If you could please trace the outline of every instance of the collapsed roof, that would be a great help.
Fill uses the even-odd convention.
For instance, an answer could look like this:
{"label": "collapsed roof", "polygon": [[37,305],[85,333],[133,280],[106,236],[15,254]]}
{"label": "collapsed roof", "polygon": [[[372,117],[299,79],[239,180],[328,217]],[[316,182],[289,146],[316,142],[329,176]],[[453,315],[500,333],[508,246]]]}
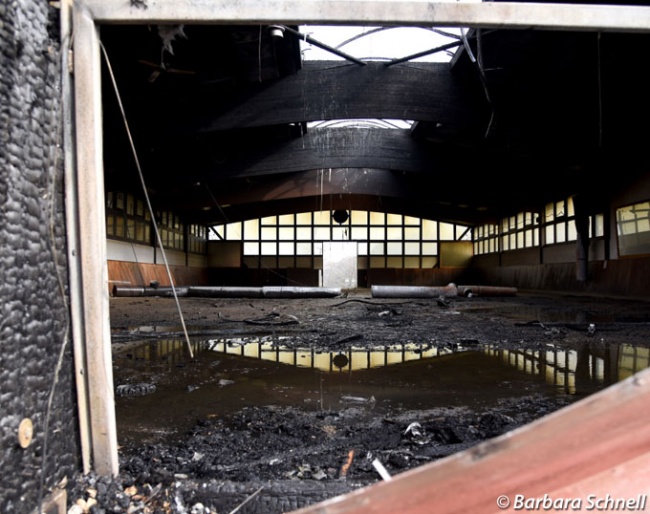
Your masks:
{"label": "collapsed roof", "polygon": [[[643,67],[650,45],[650,34],[580,31],[473,29],[453,45],[455,53],[450,62],[374,61],[355,56],[350,60],[302,61],[300,26],[281,26],[282,36],[274,35],[274,26],[246,25],[110,25],[101,28],[101,36],[110,60],[145,180],[155,208],[172,210],[188,222],[214,224],[276,214],[325,209],[357,209],[378,210],[471,225],[485,223],[576,194],[584,195],[595,212],[614,188],[647,171],[648,159],[646,151],[650,105]],[[104,74],[105,162],[107,188],[138,191],[141,185],[109,74]],[[397,119],[414,121],[410,129],[381,130],[365,127],[312,127],[309,122],[340,119]]]}

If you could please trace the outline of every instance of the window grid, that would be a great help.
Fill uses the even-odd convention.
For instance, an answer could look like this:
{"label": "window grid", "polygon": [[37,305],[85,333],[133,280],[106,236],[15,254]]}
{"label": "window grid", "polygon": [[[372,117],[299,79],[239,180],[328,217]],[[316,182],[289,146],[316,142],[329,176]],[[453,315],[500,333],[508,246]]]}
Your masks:
{"label": "window grid", "polygon": [[294,265],[303,267],[310,257],[315,268],[321,260],[323,243],[330,241],[356,241],[358,246],[358,255],[364,266],[409,268],[430,267],[437,263],[440,240],[471,239],[472,227],[457,225],[396,214],[371,211],[351,211],[347,221],[340,224],[334,221],[330,211],[315,211],[292,215],[274,216],[244,221],[242,230],[231,230],[227,224],[213,227],[223,239],[243,241],[243,260],[249,266],[261,266],[261,259],[255,257],[264,257],[266,263],[275,256],[275,266],[294,260]]}
{"label": "window grid", "polygon": [[[146,209],[144,201],[129,193],[117,191],[106,191],[106,232],[108,238],[150,245],[158,244],[154,239],[154,234],[152,220],[148,209]],[[169,211],[161,211],[156,214],[160,234],[164,247],[172,249],[185,250],[187,241],[187,251],[191,253],[205,254],[207,250],[208,230],[206,226],[193,224],[189,225],[182,223],[180,217]]]}
{"label": "window grid", "polygon": [[619,254],[622,256],[635,255],[645,255],[650,254],[650,201],[647,201],[623,207],[616,210],[616,220]]}
{"label": "window grid", "polygon": [[109,191],[106,195],[106,231],[109,238],[138,242],[139,243],[151,244],[152,231],[151,226],[151,217],[147,209],[145,211],[143,202],[126,193]]}
{"label": "window grid", "polygon": [[[497,224],[488,224],[475,227],[474,232],[474,254],[478,255],[540,246],[565,243],[577,240],[577,231],[575,223],[575,211],[572,197],[567,199],[546,204],[540,214],[533,212],[521,212],[514,216],[504,218]],[[604,214],[590,215],[590,237],[604,237]]]}

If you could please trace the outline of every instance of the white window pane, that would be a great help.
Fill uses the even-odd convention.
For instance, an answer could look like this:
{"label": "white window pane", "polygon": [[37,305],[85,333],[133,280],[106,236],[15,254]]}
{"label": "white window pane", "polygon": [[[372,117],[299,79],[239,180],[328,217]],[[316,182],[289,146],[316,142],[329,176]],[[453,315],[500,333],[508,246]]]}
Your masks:
{"label": "white window pane", "polygon": [[294,243],[292,242],[280,242],[279,245],[279,255],[283,255],[285,256],[290,255],[294,255]]}
{"label": "white window pane", "polygon": [[301,240],[311,240],[312,238],[312,231],[311,227],[297,227],[296,232],[296,239]]}
{"label": "white window pane", "polygon": [[245,242],[243,252],[244,250],[244,255],[259,255],[259,244],[256,242]]}
{"label": "white window pane", "polygon": [[422,255],[437,255],[438,253],[438,244],[436,243],[422,243]]}
{"label": "white window pane", "polygon": [[385,229],[382,227],[372,227],[371,225],[370,230],[370,239],[373,240],[384,240],[385,238]]}
{"label": "white window pane", "polygon": [[294,234],[295,230],[293,226],[289,227],[280,227],[279,230],[279,239],[284,241],[289,240],[293,240],[294,238]]}
{"label": "white window pane", "polygon": [[[217,225],[212,227],[212,228],[214,232],[211,231],[211,238],[223,239],[225,235],[225,226],[223,225]],[[219,235],[217,236],[213,235],[215,231]]]}
{"label": "white window pane", "polygon": [[598,214],[592,218],[594,227],[592,236],[596,237],[600,237],[604,235],[604,218],[603,214]]}
{"label": "white window pane", "polygon": [[275,227],[262,227],[262,240],[267,241],[273,241],[277,240],[277,228]]}
{"label": "white window pane", "polygon": [[529,248],[530,247],[534,246],[533,235],[533,231],[528,229],[525,233],[525,247]]}
{"label": "white window pane", "polygon": [[248,220],[244,222],[244,239],[249,240],[259,240],[259,219],[254,219],[252,220]]}
{"label": "white window pane", "polygon": [[443,240],[454,240],[454,225],[446,223],[441,222],[440,225],[440,239]]}
{"label": "white window pane", "polygon": [[277,217],[275,216],[269,216],[271,217],[266,217],[261,219],[260,221],[262,225],[276,225],[277,223]]}
{"label": "white window pane", "polygon": [[405,232],[404,237],[407,240],[419,240],[420,238],[420,228],[418,227],[408,227],[403,231]]}
{"label": "white window pane", "polygon": [[404,216],[404,224],[407,225],[412,225],[419,226],[420,224],[420,219],[418,218],[408,216]]}
{"label": "white window pane", "polygon": [[312,219],[312,215],[311,211],[306,213],[300,213],[296,215],[296,223],[299,225],[311,225]]}
{"label": "white window pane", "polygon": [[568,241],[573,241],[577,240],[577,231],[576,226],[574,221],[573,220],[569,222],[568,222],[567,226],[568,232]]}
{"label": "white window pane", "polygon": [[575,211],[573,197],[569,197],[567,201],[567,215],[570,216],[575,216]]}
{"label": "white window pane", "polygon": [[314,213],[314,225],[330,225],[331,221],[331,215],[330,211],[319,211]]}
{"label": "white window pane", "polygon": [[387,214],[387,225],[402,225],[402,217],[401,215],[393,214]]}
{"label": "white window pane", "polygon": [[387,254],[390,255],[401,255],[402,253],[402,243],[400,242],[398,243],[394,242],[391,242],[387,243]]}
{"label": "white window pane", "polygon": [[422,220],[423,239],[428,240],[436,240],[438,236],[437,227],[437,222],[430,220]]}
{"label": "white window pane", "polygon": [[241,240],[242,232],[242,226],[241,222],[232,223],[227,225],[226,240]]}
{"label": "white window pane", "polygon": [[548,244],[555,244],[554,225],[547,225],[545,231],[545,243]]}
{"label": "white window pane", "polygon": [[389,227],[387,230],[387,239],[393,241],[402,240],[403,238],[402,228],[400,227]]}
{"label": "white window pane", "polygon": [[296,254],[299,255],[311,255],[312,249],[312,243],[298,242],[300,243],[296,243]]}
{"label": "white window pane", "polygon": [[275,242],[270,243],[268,242],[263,242],[261,245],[261,255],[277,255],[276,244]]}
{"label": "white window pane", "polygon": [[419,255],[420,249],[420,244],[416,242],[405,242],[404,245],[404,254],[407,255]]}
{"label": "white window pane", "polygon": [[367,225],[368,223],[368,212],[366,211],[352,211],[351,214],[351,223],[354,225]]}
{"label": "white window pane", "polygon": [[349,240],[349,228],[340,226],[332,226],[332,241],[340,241]]}
{"label": "white window pane", "polygon": [[384,253],[384,244],[382,243],[370,243],[370,254],[373,255],[383,255]]}
{"label": "white window pane", "polygon": [[367,240],[368,236],[368,231],[367,227],[363,226],[365,227],[351,227],[351,238],[354,240]]}
{"label": "white window pane", "polygon": [[288,215],[283,215],[279,216],[278,220],[278,224],[281,225],[294,225],[294,215],[292,214],[286,214]]}
{"label": "white window pane", "polygon": [[360,242],[357,247],[358,249],[358,255],[364,255],[362,256],[368,255],[368,243],[364,242]]}
{"label": "white window pane", "polygon": [[385,214],[383,213],[374,212],[370,212],[370,224],[373,225],[384,225],[385,223]]}
{"label": "white window pane", "polygon": [[328,227],[314,227],[314,240],[330,240],[330,228]]}

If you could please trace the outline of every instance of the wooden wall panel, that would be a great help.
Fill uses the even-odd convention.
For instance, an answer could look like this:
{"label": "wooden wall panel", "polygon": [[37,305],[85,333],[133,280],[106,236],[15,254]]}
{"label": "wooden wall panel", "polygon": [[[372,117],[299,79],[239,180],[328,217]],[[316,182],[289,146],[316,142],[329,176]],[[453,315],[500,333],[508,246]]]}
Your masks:
{"label": "wooden wall panel", "polygon": [[[170,286],[169,278],[164,265],[158,264],[139,263],[108,260],[109,290],[115,285],[120,286],[148,286],[152,280],[158,281],[161,286]],[[173,278],[175,286],[208,285],[208,270],[204,268],[177,266],[170,266],[170,270]]]}

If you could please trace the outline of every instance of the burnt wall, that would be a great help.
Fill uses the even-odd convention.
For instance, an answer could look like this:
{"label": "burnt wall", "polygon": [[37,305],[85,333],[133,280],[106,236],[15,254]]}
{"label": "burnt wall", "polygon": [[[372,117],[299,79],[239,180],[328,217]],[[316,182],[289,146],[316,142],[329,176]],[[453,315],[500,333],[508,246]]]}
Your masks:
{"label": "burnt wall", "polygon": [[580,292],[635,297],[648,298],[649,292],[646,278],[650,273],[650,256],[606,261],[590,261],[588,268],[588,278],[586,282],[579,282],[576,278],[576,263],[569,263],[534,265],[491,266],[479,267],[481,260],[477,258],[471,271],[475,277],[475,281],[479,284],[516,287],[522,290],[545,290],[563,292]]}
{"label": "burnt wall", "polygon": [[[32,513],[53,486],[79,469],[77,424],[69,327],[63,189],[63,165],[61,148],[60,55],[58,11],[42,0],[0,0],[0,332],[0,513]],[[25,448],[19,446],[18,429],[23,419],[30,419],[33,425],[33,439]]]}

